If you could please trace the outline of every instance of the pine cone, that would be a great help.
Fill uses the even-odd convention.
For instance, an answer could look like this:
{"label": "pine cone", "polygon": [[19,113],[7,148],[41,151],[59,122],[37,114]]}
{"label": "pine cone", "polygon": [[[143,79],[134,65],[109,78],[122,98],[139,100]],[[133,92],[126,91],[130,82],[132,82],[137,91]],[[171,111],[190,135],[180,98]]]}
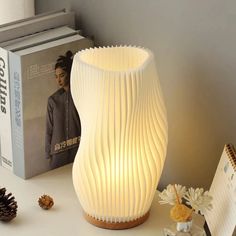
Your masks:
{"label": "pine cone", "polygon": [[17,213],[17,203],[14,196],[12,196],[12,193],[6,194],[6,188],[0,188],[0,220],[5,221],[9,221],[16,217]]}
{"label": "pine cone", "polygon": [[47,210],[51,208],[54,204],[53,198],[52,198],[48,195],[45,195],[41,196],[38,200],[39,206],[44,209]]}

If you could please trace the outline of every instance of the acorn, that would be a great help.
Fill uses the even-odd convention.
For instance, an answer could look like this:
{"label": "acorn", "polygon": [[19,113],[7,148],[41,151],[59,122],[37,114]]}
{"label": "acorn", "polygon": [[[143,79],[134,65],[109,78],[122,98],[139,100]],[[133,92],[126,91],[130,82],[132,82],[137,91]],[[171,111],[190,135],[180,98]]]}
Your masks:
{"label": "acorn", "polygon": [[45,210],[49,210],[54,204],[53,198],[48,195],[44,195],[46,194],[42,195],[38,200],[38,203],[41,208]]}

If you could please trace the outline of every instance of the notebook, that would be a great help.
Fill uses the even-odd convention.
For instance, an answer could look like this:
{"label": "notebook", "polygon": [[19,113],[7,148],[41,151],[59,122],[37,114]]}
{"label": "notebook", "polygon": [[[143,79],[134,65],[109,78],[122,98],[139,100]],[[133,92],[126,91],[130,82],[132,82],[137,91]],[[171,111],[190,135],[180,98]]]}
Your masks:
{"label": "notebook", "polygon": [[225,146],[218,165],[212,184],[210,188],[210,193],[213,198],[213,209],[205,214],[205,218],[210,232],[212,236],[236,236],[236,150],[232,144],[227,144]]}

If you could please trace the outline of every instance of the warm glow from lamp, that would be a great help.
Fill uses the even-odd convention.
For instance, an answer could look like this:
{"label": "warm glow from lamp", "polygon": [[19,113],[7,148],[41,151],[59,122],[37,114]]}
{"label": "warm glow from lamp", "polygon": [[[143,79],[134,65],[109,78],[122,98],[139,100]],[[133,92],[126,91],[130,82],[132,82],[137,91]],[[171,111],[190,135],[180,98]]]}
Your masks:
{"label": "warm glow from lamp", "polygon": [[146,49],[128,46],[120,46],[118,47],[110,47],[87,49],[77,53],[74,58],[71,77],[71,89],[74,102],[80,116],[82,129],[81,142],[73,167],[73,184],[88,221],[100,227],[117,229],[133,227],[145,221],[148,216],[149,211],[163,167],[166,153],[167,141],[167,127],[166,112],[152,52]]}

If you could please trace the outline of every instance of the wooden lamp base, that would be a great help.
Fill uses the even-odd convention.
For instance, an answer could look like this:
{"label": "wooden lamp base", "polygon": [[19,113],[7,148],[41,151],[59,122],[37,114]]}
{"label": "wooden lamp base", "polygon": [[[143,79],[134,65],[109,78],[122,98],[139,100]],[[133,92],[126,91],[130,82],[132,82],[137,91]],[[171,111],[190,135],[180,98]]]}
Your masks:
{"label": "wooden lamp base", "polygon": [[98,220],[91,216],[86,213],[84,213],[84,216],[87,221],[92,224],[100,228],[115,230],[119,230],[132,228],[137,226],[143,223],[148,219],[150,212],[149,210],[145,215],[135,220],[128,222],[109,222]]}

